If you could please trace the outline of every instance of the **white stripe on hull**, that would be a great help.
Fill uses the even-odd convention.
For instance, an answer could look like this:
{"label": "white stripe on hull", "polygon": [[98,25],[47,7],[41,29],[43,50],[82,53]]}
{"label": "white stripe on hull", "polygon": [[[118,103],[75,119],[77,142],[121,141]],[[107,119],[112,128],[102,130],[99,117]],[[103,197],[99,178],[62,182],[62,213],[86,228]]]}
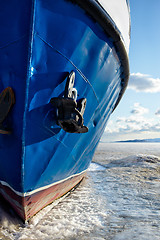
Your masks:
{"label": "white stripe on hull", "polygon": [[7,183],[4,181],[0,181],[1,185],[9,187],[9,188],[19,196],[24,197],[29,196],[36,193],[49,188],[60,183],[65,182],[65,181],[70,179],[71,178],[78,176],[86,172],[87,170],[87,169],[85,170],[80,173],[75,174],[68,177],[59,181],[53,183],[45,186],[43,187],[38,188],[32,191],[23,193],[15,190]]}

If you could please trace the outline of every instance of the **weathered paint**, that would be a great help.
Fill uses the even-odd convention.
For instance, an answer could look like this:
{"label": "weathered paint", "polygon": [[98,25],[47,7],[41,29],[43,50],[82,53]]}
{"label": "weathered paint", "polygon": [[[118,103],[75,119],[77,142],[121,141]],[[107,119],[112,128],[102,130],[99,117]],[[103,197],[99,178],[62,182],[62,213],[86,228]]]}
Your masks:
{"label": "weathered paint", "polygon": [[82,172],[84,173],[78,174],[67,179],[65,179],[58,183],[56,183],[51,186],[42,188],[44,189],[37,189],[37,191],[29,193],[27,193],[27,195],[20,193],[15,192],[11,187],[4,183],[0,183],[0,192],[3,196],[11,205],[17,213],[21,218],[23,220],[27,220],[33,216],[43,208],[57,199],[63,196],[64,195],[79,183],[84,177],[86,173],[87,172]]}

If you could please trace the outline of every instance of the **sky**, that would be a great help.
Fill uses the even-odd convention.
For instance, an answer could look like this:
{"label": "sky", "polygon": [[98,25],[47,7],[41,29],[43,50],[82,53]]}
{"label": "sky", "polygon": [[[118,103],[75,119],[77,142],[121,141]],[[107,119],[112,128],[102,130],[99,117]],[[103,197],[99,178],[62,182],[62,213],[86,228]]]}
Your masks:
{"label": "sky", "polygon": [[153,138],[160,138],[160,26],[159,28],[160,20],[160,0],[130,0],[131,26],[131,38],[129,54],[130,70],[130,77],[128,87],[120,103],[109,119],[106,129],[102,137],[102,141],[114,141]]}

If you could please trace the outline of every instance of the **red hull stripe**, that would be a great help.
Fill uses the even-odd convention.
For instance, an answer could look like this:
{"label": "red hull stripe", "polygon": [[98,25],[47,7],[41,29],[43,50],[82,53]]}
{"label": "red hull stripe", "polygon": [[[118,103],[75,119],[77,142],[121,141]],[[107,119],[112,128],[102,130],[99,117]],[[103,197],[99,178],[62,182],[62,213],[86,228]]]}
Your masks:
{"label": "red hull stripe", "polygon": [[55,200],[59,198],[69,191],[80,182],[85,175],[86,171],[83,172],[75,175],[51,185],[44,188],[39,189],[39,191],[37,190],[26,194],[28,195],[16,194],[18,193],[11,188],[10,188],[8,184],[2,184],[2,182],[0,182],[0,192],[3,196],[12,206],[18,214],[23,220],[26,220],[30,218],[43,208],[54,201]]}

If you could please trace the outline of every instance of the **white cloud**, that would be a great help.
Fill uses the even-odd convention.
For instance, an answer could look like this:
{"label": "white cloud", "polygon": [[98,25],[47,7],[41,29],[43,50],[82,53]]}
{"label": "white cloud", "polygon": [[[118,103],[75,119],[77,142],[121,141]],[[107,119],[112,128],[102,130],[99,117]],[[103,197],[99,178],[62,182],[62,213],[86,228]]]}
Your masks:
{"label": "white cloud", "polygon": [[160,78],[152,78],[150,75],[138,73],[132,73],[130,76],[129,85],[128,83],[128,88],[132,89],[138,92],[156,93],[160,92]]}
{"label": "white cloud", "polygon": [[149,112],[149,109],[145,108],[141,106],[140,105],[139,103],[135,103],[132,112],[131,110],[131,114],[142,115],[143,115]]}
{"label": "white cloud", "polygon": [[149,119],[142,116],[138,117],[132,115],[127,118],[121,118],[117,119],[116,124],[116,128],[112,128],[113,132],[126,133],[140,132],[149,131],[160,131],[160,124],[155,123],[154,120],[155,119]]}
{"label": "white cloud", "polygon": [[[156,133],[160,132],[160,123],[154,120],[156,119],[152,118],[145,117],[145,114],[149,112],[150,111],[146,108],[142,107],[139,103],[135,103],[130,113],[132,113],[127,117],[118,117],[115,122],[113,121],[109,122],[108,127],[107,125],[106,132],[111,136],[112,134],[115,138],[116,136],[118,137],[123,134],[131,134],[129,135],[136,134],[152,133]],[[160,117],[160,108],[157,112],[158,113]]]}
{"label": "white cloud", "polygon": [[134,117],[136,116],[130,116],[127,118],[119,118],[115,123],[111,125],[111,124],[108,125],[105,131],[106,131],[108,135],[113,135],[115,138],[116,136],[119,137],[120,135],[131,134],[141,134],[143,135],[145,133],[160,133],[160,123],[155,122],[154,119],[151,119],[145,118],[142,116],[139,118]]}
{"label": "white cloud", "polygon": [[155,114],[156,115],[160,117],[160,109],[158,109]]}

